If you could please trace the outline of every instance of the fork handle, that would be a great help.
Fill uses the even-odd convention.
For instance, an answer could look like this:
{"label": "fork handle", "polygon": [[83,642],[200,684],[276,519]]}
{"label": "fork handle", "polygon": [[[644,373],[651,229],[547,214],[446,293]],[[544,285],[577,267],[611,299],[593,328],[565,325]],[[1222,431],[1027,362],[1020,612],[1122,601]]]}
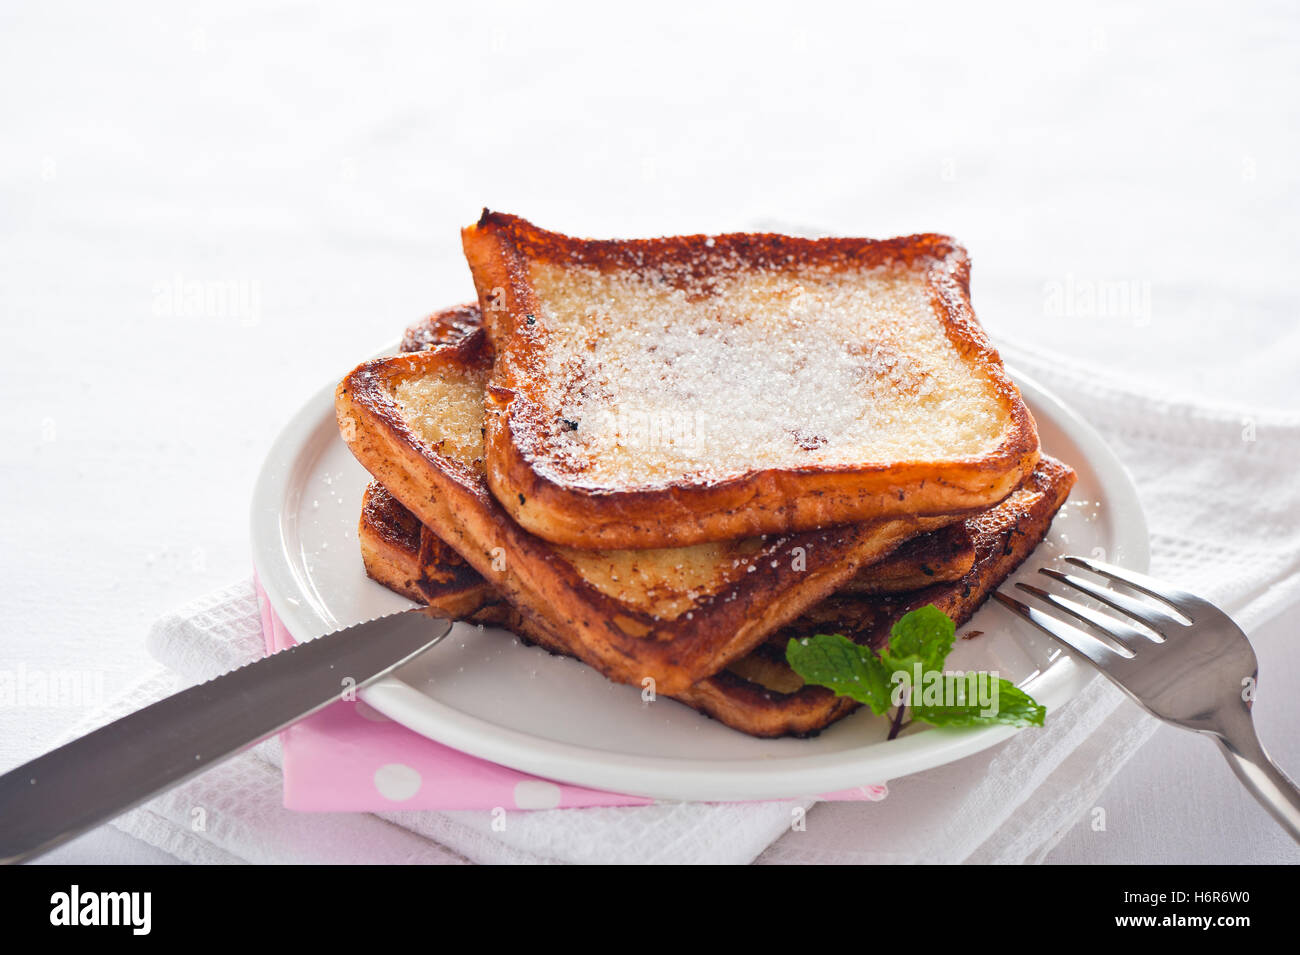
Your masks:
{"label": "fork handle", "polygon": [[1226,722],[1213,737],[1237,777],[1262,805],[1296,841],[1300,843],[1300,788],[1275,764],[1258,739],[1249,710],[1243,709],[1240,714]]}

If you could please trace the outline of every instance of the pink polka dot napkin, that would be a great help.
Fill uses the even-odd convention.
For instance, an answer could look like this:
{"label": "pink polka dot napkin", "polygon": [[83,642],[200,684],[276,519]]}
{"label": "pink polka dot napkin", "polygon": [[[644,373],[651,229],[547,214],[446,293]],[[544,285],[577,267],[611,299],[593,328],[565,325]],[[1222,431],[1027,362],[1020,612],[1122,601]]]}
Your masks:
{"label": "pink polka dot napkin", "polygon": [[[282,732],[285,808],[307,811],[381,811],[401,808],[443,810],[540,809],[645,805],[654,801],[645,797],[605,792],[539,778],[459,752],[406,729],[360,701],[335,703]],[[257,587],[266,652],[270,653],[291,646],[295,642],[272,609],[259,583]],[[870,785],[820,796],[826,800],[880,801],[888,794],[885,785]]]}

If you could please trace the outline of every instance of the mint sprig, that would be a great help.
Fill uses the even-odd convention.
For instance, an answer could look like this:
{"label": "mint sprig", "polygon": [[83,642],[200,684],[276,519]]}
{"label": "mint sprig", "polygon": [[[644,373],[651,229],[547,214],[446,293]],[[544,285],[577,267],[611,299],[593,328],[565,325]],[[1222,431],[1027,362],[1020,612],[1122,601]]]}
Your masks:
{"label": "mint sprig", "polygon": [[927,605],[906,614],[892,626],[890,643],[879,652],[880,659],[891,672],[898,671],[913,673],[915,665],[919,663],[923,672],[941,670],[955,643],[955,624],[945,613],[933,605]]}
{"label": "mint sprig", "polygon": [[938,726],[974,726],[998,723],[1022,727],[1044,725],[1045,707],[1035,702],[1031,696],[1007,680],[986,674],[981,675],[997,682],[997,713],[991,717],[984,715],[982,706],[978,701],[962,700],[953,705],[943,706],[915,705],[911,707],[913,718]]}
{"label": "mint sprig", "polygon": [[931,604],[905,614],[892,626],[890,643],[878,653],[839,634],[822,634],[789,641],[786,652],[787,663],[808,684],[827,687],[839,696],[847,696],[869,707],[875,715],[882,715],[897,706],[889,738],[893,738],[902,726],[904,710],[909,710],[913,719],[939,726],[973,726],[999,724],[1018,726],[1043,726],[1046,709],[1013,684],[991,673],[944,674],[943,666],[955,643],[955,625],[951,618]]}
{"label": "mint sprig", "polygon": [[841,696],[848,696],[860,703],[869,706],[874,714],[881,715],[890,708],[890,672],[877,656],[840,634],[820,634],[805,640],[793,639],[789,641],[786,653],[787,662],[806,682],[826,687]]}

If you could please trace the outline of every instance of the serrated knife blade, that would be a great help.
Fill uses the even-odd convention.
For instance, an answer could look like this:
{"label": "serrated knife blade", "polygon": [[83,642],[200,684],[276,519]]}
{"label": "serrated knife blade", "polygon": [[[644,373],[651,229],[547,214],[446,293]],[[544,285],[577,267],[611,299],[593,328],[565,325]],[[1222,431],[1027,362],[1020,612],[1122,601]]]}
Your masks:
{"label": "serrated knife blade", "polygon": [[440,641],[451,630],[451,621],[417,608],[352,626],[289,648],[164,699],[79,738],[0,776],[0,862],[15,863],[29,859],[209,768],[399,667]]}

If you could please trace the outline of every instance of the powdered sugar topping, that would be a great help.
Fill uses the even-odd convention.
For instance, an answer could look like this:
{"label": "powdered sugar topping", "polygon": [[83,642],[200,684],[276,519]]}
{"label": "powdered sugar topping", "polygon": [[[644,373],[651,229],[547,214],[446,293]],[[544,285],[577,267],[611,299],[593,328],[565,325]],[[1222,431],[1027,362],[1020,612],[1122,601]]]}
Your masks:
{"label": "powdered sugar topping", "polygon": [[781,270],[716,270],[704,281],[647,270],[614,272],[534,261],[530,274],[543,309],[534,319],[545,357],[543,402],[546,432],[528,452],[536,470],[569,484],[592,487],[645,486],[725,480],[759,469],[849,465],[976,456],[994,448],[1007,428],[1007,415],[988,381],[965,363],[945,334],[920,271],[889,267],[850,272],[791,264]]}

